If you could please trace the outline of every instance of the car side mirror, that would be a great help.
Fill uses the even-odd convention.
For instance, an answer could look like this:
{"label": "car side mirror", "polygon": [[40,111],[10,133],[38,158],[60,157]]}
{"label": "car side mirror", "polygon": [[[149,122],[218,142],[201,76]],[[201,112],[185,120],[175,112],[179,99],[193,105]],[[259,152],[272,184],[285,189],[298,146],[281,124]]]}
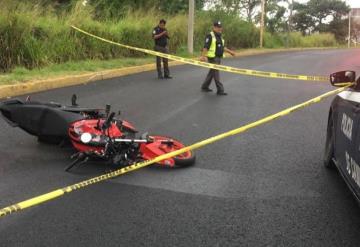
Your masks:
{"label": "car side mirror", "polygon": [[341,72],[332,73],[330,76],[330,81],[333,86],[335,86],[339,87],[344,86],[343,83],[351,83],[355,82],[356,78],[356,72],[354,71],[339,71]]}

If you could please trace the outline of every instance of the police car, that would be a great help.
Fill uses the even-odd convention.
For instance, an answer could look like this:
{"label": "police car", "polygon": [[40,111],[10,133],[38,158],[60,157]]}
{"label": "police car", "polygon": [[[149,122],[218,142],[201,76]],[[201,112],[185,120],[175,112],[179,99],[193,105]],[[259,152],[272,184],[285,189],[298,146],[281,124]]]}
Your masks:
{"label": "police car", "polygon": [[354,82],[354,86],[338,94],[332,102],[329,113],[324,158],[324,165],[328,168],[337,167],[340,173],[346,182],[360,204],[360,118],[360,76],[356,82],[356,75],[354,71],[340,71],[330,75],[331,84],[335,86],[343,86],[341,83]]}

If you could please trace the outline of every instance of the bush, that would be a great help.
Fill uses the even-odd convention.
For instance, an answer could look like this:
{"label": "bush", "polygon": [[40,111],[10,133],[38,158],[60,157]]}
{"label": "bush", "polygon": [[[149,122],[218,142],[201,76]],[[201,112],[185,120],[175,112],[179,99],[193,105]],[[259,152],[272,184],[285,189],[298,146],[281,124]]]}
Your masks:
{"label": "bush", "polygon": [[336,46],[337,44],[334,34],[328,33],[319,33],[321,34],[316,34],[309,36],[307,36],[303,37],[303,47],[325,47]]}
{"label": "bush", "polygon": [[282,36],[280,35],[274,35],[270,33],[266,32],[264,34],[264,47],[267,48],[277,48],[284,47],[285,43]]}
{"label": "bush", "polygon": [[321,33],[305,36],[297,32],[293,32],[288,35],[286,34],[276,34],[264,33],[264,46],[267,48],[275,48],[286,47],[286,46],[295,48],[300,47],[333,47],[338,45],[338,44],[334,35],[329,33]]}

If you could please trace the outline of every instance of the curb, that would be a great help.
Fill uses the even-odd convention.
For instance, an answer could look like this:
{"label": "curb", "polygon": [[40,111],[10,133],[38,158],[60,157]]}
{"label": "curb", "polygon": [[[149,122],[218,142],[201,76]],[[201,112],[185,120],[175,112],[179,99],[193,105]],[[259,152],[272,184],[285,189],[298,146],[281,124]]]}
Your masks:
{"label": "curb", "polygon": [[[85,84],[98,80],[110,79],[116,77],[134,74],[142,72],[151,71],[156,69],[156,64],[146,64],[139,66],[126,67],[118,69],[107,70],[76,75],[62,77],[50,79],[33,81],[11,85],[0,86],[0,98],[8,98],[13,96],[17,96],[26,94],[38,92],[59,88],[78,85]],[[175,66],[183,64],[178,62],[169,62],[169,66]]]}
{"label": "curb", "polygon": [[[86,73],[78,75],[74,75],[49,79],[32,81],[18,84],[0,86],[0,99],[5,98],[9,98],[15,96],[38,92],[59,88],[78,85],[85,84],[98,80],[110,79],[116,77],[140,73],[141,72],[151,71],[156,69],[155,64],[145,64],[145,65],[126,67],[117,69],[107,70],[96,72]],[[335,49],[333,48],[302,48],[284,49],[279,49],[257,50],[244,50],[239,52],[235,57],[240,57],[260,55],[275,53],[280,52],[292,52],[308,50],[318,50]],[[176,66],[184,63],[173,61],[168,63],[171,66]]]}

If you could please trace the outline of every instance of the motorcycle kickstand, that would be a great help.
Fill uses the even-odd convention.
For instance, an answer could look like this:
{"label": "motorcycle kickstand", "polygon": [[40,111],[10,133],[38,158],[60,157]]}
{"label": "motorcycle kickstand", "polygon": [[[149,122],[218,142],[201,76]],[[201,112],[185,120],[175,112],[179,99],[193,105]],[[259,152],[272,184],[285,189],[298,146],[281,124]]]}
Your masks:
{"label": "motorcycle kickstand", "polygon": [[[65,139],[64,139],[57,145],[61,148],[65,148],[67,145],[68,141]],[[77,153],[73,155],[71,157],[72,160],[73,158],[72,157],[78,155],[78,153]]]}
{"label": "motorcycle kickstand", "polygon": [[75,166],[88,161],[89,157],[85,157],[85,154],[83,153],[77,153],[73,155],[72,154],[71,159],[76,158],[69,166],[65,168],[66,173],[67,172],[72,168]]}

